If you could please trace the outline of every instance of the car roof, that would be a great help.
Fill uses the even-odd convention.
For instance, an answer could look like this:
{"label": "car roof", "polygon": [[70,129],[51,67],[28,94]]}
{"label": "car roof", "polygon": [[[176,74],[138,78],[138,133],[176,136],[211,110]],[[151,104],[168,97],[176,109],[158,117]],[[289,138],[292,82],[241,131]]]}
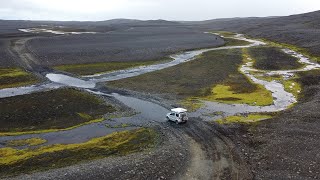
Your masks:
{"label": "car roof", "polygon": [[187,111],[187,110],[183,108],[175,108],[170,110],[173,112],[178,113],[188,112]]}

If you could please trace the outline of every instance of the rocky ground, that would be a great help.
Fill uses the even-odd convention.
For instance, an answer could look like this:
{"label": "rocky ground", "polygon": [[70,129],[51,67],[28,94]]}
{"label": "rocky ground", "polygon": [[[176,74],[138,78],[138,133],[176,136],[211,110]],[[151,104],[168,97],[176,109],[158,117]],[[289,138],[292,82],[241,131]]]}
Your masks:
{"label": "rocky ground", "polygon": [[222,128],[216,125],[209,124],[198,119],[191,119],[188,124],[178,126],[168,122],[157,125],[156,127],[161,134],[161,144],[154,149],[150,151],[128,155],[128,156],[108,158],[80,164],[58,169],[54,169],[49,171],[15,177],[14,179],[219,179],[236,179],[240,177],[244,179],[251,179],[252,176],[245,162],[237,155],[239,150],[234,144],[232,133],[227,129]]}

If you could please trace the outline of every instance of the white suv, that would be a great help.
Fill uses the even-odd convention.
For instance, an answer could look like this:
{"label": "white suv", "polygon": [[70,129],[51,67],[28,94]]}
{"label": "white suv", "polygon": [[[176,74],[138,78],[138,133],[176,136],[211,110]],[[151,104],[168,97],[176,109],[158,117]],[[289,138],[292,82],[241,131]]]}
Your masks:
{"label": "white suv", "polygon": [[171,112],[166,115],[166,119],[174,122],[177,124],[182,123],[184,123],[188,121],[187,112],[186,114],[187,110],[186,109],[180,108],[174,108],[176,109],[171,109]]}

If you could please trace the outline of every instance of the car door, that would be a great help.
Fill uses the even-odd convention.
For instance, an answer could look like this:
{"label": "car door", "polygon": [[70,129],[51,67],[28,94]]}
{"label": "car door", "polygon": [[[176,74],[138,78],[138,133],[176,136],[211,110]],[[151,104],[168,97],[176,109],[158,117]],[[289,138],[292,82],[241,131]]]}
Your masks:
{"label": "car door", "polygon": [[169,119],[173,121],[175,121],[175,113],[170,113],[169,115]]}

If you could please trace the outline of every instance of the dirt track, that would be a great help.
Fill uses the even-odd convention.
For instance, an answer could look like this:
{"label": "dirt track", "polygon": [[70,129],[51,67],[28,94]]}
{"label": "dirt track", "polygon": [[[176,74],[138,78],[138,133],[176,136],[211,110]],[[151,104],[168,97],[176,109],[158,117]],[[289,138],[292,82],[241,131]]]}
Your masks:
{"label": "dirt track", "polygon": [[116,157],[103,159],[64,168],[51,170],[46,172],[41,172],[25,176],[18,176],[13,179],[231,179],[251,179],[252,177],[247,165],[238,157],[237,153],[238,149],[235,148],[234,143],[231,139],[232,133],[214,124],[209,124],[198,119],[191,119],[189,123],[178,126],[171,122],[162,123],[155,127],[162,133],[160,146],[149,152],[144,152],[121,157]]}

